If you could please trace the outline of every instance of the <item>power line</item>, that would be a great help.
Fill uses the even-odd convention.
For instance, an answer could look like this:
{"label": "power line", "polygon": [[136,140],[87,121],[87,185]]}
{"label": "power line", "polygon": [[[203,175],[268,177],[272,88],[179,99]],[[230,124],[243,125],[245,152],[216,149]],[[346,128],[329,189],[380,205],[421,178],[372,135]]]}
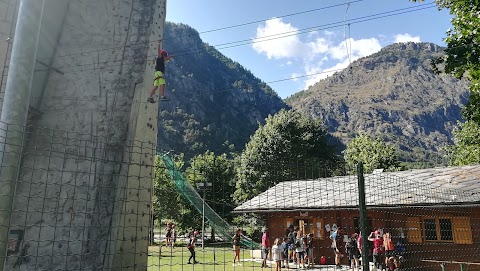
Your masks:
{"label": "power line", "polygon": [[[249,39],[214,45],[211,47],[215,47],[218,50],[262,42],[288,37],[300,34],[310,33],[310,32],[334,28],[342,26],[346,23],[352,24],[384,18],[423,10],[435,7],[435,4],[431,3],[423,4],[416,7],[412,7],[399,9],[360,17],[352,19],[345,21],[339,21],[335,22],[302,29],[299,31],[290,31],[272,35],[267,36],[257,39]],[[198,53],[196,52],[177,55],[175,56],[183,56]],[[193,50],[188,50],[173,52],[177,54],[179,52],[190,52]]]}
{"label": "power line", "polygon": [[[120,49],[126,47],[155,43],[156,41],[152,42],[144,42],[131,44],[124,46],[117,46],[106,48],[98,49],[90,51],[71,54],[61,55],[55,56],[56,58],[63,57],[92,53],[108,50],[116,49]],[[229,26],[198,32],[198,34],[203,34],[221,31],[236,28],[253,24],[262,22],[268,19],[264,19],[262,20],[258,20]],[[278,16],[275,16],[275,18],[284,18],[323,10],[341,6],[348,4],[348,3],[340,3],[342,4],[337,4],[309,10]],[[163,40],[167,40],[178,39],[189,36],[191,35],[182,35],[180,36],[164,39]],[[349,3],[362,2],[367,0],[357,0],[349,2]]]}
{"label": "power line", "polygon": [[[435,3],[427,3],[429,4],[424,4],[411,8],[404,8],[360,17],[344,21],[340,21],[303,29],[299,31],[291,31],[273,35],[266,36],[259,39],[254,39],[253,41],[250,39],[221,44],[212,46],[212,47],[221,46],[215,50],[220,50],[247,45],[255,43],[270,41],[295,35],[308,33],[314,31],[324,30],[343,26],[345,23],[354,24],[390,17],[423,10],[435,7]],[[109,65],[109,63],[118,62],[123,62],[126,60],[132,60],[141,59],[142,61],[146,58],[148,59],[155,56],[153,55],[148,55],[145,57],[138,57],[126,58],[118,60],[109,60],[102,62],[73,65],[69,65],[54,68],[58,69],[95,65],[107,65],[109,66],[105,67],[92,68],[70,71],[64,71],[64,73],[80,72],[80,71],[101,69],[123,65]],[[188,52],[184,54],[176,55],[176,57],[208,52],[208,49],[196,49],[195,51],[190,49],[191,50],[178,51],[176,52]],[[46,71],[46,69],[39,69],[38,71]]]}
{"label": "power line", "polygon": [[[301,78],[310,77],[323,74],[329,73],[333,73],[345,70],[345,68],[340,68],[333,70],[326,70],[316,73],[302,75],[296,76],[264,82],[263,81],[255,85],[257,87],[261,87],[264,85],[273,84],[292,80],[296,80]],[[76,97],[68,98],[64,97],[48,96],[43,97],[52,97],[58,100],[69,100],[86,101],[94,103],[95,98],[89,99],[81,99]],[[232,88],[227,88],[215,91],[209,92],[205,94],[194,94],[191,96],[199,96],[212,94],[225,92],[235,90],[243,90],[238,88],[230,87]],[[132,102],[132,104],[148,104],[148,102]],[[462,46],[457,46],[449,48],[450,49],[466,47],[466,45],[460,45]],[[351,65],[350,69],[352,70],[359,67],[352,67]],[[35,98],[39,96],[31,96]],[[91,110],[97,110],[96,108]]]}
{"label": "power line", "polygon": [[[361,2],[366,0],[354,0],[356,1],[344,2],[346,3],[337,4],[320,8],[308,10],[300,12],[279,16],[275,16],[275,18],[282,18],[294,16],[308,13],[327,9],[341,6],[345,5],[349,5],[352,3]],[[217,31],[229,29],[239,27],[263,22],[269,19],[270,18],[265,18],[267,19],[253,21],[241,24],[230,26],[215,29],[201,32],[198,33],[200,34],[207,33]]]}
{"label": "power line", "polygon": [[[273,84],[286,81],[295,80],[302,78],[315,76],[328,73],[336,72],[344,70],[343,67],[342,69],[338,69],[318,72],[316,73],[294,76],[287,78],[279,79],[271,81],[265,82],[261,82],[256,85],[257,87],[261,87],[263,85]],[[90,99],[81,99],[74,97],[70,98],[59,96],[60,97],[52,96],[43,96],[46,97],[52,97],[58,100],[79,100],[86,101],[94,103],[94,98]],[[225,92],[235,90],[242,90],[242,89],[231,87],[232,88],[227,88],[215,91],[209,92],[208,93],[208,94],[212,94]],[[190,96],[201,96],[206,94],[194,94]],[[133,102],[142,104],[145,103],[149,103],[147,102]],[[32,96],[32,98],[36,98],[40,96]],[[93,109],[91,110],[95,110],[97,109]]]}

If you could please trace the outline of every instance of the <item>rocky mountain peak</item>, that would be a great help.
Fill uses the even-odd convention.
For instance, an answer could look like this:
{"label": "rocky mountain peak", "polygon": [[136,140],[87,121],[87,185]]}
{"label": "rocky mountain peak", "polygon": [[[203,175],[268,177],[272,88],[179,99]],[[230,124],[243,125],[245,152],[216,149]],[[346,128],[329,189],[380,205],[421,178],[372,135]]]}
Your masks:
{"label": "rocky mountain peak", "polygon": [[[287,103],[295,109],[321,119],[332,133],[340,138],[344,143],[348,143],[355,134],[362,132],[374,137],[378,137],[395,144],[402,150],[401,156],[406,160],[414,159],[419,160],[425,159],[433,153],[437,153],[441,147],[452,142],[452,131],[461,116],[461,107],[466,103],[468,96],[468,83],[444,74],[438,75],[432,72],[430,60],[441,55],[442,47],[431,43],[417,43],[409,42],[389,45],[376,53],[353,62],[348,68],[326,79],[320,81],[306,90],[298,93],[287,99]],[[411,157],[414,152],[418,154],[415,158]]]}

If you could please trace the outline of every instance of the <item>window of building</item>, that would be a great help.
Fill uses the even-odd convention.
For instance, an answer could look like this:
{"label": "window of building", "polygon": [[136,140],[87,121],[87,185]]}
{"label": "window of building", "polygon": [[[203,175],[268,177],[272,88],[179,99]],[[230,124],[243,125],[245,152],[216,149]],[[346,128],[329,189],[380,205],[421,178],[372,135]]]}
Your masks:
{"label": "window of building", "polygon": [[438,219],[439,228],[440,232],[440,239],[443,241],[453,241],[453,235],[452,224],[452,220],[450,219]]}
{"label": "window of building", "polygon": [[419,243],[432,241],[443,242],[453,242],[457,244],[473,244],[472,232],[469,217],[442,217],[438,218],[428,217],[408,217],[405,224],[407,241],[411,243]]}
{"label": "window of building", "polygon": [[437,232],[437,228],[435,219],[425,219],[423,220],[424,228],[424,232],[425,240],[430,241],[434,241],[438,240]]}
{"label": "window of building", "polygon": [[452,218],[424,218],[423,220],[424,232],[424,236],[426,241],[453,241]]}

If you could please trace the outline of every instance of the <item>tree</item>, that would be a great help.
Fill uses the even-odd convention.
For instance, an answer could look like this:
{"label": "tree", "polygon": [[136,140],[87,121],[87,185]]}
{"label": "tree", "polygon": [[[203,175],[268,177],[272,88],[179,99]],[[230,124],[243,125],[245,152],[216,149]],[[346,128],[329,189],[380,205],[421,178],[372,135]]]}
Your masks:
{"label": "tree", "polygon": [[194,187],[203,182],[208,182],[212,183],[212,187],[206,190],[205,195],[208,205],[228,222],[232,222],[232,211],[234,207],[234,203],[232,197],[234,190],[234,181],[235,173],[233,160],[229,159],[226,154],[224,154],[217,156],[212,151],[207,151],[203,154],[197,155],[191,159],[190,164],[191,165],[187,170],[187,178]]}
{"label": "tree", "polygon": [[455,145],[450,147],[451,155],[451,164],[456,166],[472,164],[480,164],[480,125],[476,122],[472,121],[468,121],[460,125],[458,129],[454,131],[454,139]]}
{"label": "tree", "polygon": [[[154,184],[153,207],[154,219],[159,221],[166,220],[174,221],[177,225],[177,229],[184,230],[196,228],[198,229],[201,224],[201,217],[198,213],[180,193],[178,193],[167,169],[159,157],[157,156],[155,166],[156,164]],[[175,168],[180,170],[184,167],[183,154],[174,158],[175,162]]]}
{"label": "tree", "polygon": [[375,169],[396,170],[399,166],[397,159],[395,147],[387,144],[379,138],[373,140],[364,134],[360,134],[349,143],[343,152],[345,161],[351,168],[356,169],[356,166],[360,161],[364,163],[364,173],[371,173]]}
{"label": "tree", "polygon": [[476,160],[471,157],[466,159],[468,150],[474,150],[479,148],[477,140],[464,140],[469,138],[473,127],[480,125],[480,36],[478,32],[480,28],[480,2],[477,0],[436,0],[436,3],[439,8],[448,8],[453,16],[451,20],[454,29],[447,30],[445,41],[447,45],[444,56],[437,58],[432,61],[435,70],[439,72],[442,67],[445,73],[453,74],[456,78],[466,77],[471,81],[470,88],[470,98],[463,110],[463,115],[466,121],[465,125],[460,125],[459,129],[455,132],[456,142],[454,149],[452,163],[458,165]]}
{"label": "tree", "polygon": [[259,194],[278,182],[293,179],[316,178],[325,173],[326,165],[336,161],[335,148],[327,143],[328,134],[319,120],[313,119],[292,110],[287,111],[283,109],[275,115],[267,117],[265,125],[259,127],[250,139],[238,160],[238,166],[236,172],[237,183],[234,198],[238,202],[243,202]]}

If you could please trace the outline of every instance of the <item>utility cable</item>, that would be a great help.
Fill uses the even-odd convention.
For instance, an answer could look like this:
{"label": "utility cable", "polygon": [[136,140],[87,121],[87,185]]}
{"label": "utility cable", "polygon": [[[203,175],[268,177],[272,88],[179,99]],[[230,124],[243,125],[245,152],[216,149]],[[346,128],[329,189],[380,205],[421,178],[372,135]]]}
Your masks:
{"label": "utility cable", "polygon": [[[329,29],[338,27],[342,26],[347,22],[343,21],[337,21],[337,22],[320,25],[308,28],[300,29],[300,31],[290,31],[272,35],[267,36],[257,39],[249,39],[237,41],[222,44],[212,45],[218,50],[219,50],[246,45],[263,42],[284,38],[301,34],[310,33],[316,31]],[[366,16],[360,17],[354,19],[348,20],[349,24],[353,24],[384,18],[391,17],[404,14],[423,10],[435,7],[433,3],[425,4],[419,6],[425,6],[421,8],[415,7],[405,8]],[[197,53],[202,51],[197,49],[194,53],[192,49],[188,49],[188,50],[173,52],[176,56],[183,56]],[[182,52],[192,52],[188,53],[177,55]],[[383,14],[394,13],[387,15]]]}
{"label": "utility cable", "polygon": [[[269,41],[296,35],[308,33],[314,31],[324,30],[338,27],[344,25],[345,21],[338,21],[340,22],[331,23],[314,27],[303,29],[300,31],[293,31],[294,33],[291,31],[273,35],[267,36],[260,39],[254,39],[253,41],[250,39],[216,45],[212,46],[217,50],[222,50],[256,43]],[[436,4],[430,3],[428,4],[424,4],[422,8],[415,7],[415,9],[410,8],[406,8],[370,15],[348,20],[349,24],[355,24],[390,17],[423,10],[435,7]],[[148,55],[145,57],[135,57],[118,60],[112,60],[96,63],[90,63],[74,65],[69,65],[54,67],[55,69],[59,69],[85,66],[96,65],[107,65],[106,67],[91,68],[72,71],[64,71],[64,73],[69,73],[90,70],[102,69],[110,67],[121,66],[119,65],[109,65],[109,63],[118,62],[122,62],[126,60],[133,60],[140,59],[143,61],[145,58],[149,59],[155,55]],[[190,50],[178,51],[174,53],[184,52],[188,52],[188,53],[177,55],[179,54],[174,55],[177,57],[190,55],[204,52],[208,52],[208,49],[196,49],[196,51]],[[38,71],[46,71],[46,69],[39,69]],[[216,46],[222,47],[217,49]]]}
{"label": "utility cable", "polygon": [[[84,54],[90,53],[94,53],[102,51],[116,49],[120,49],[124,47],[128,47],[147,44],[154,43],[157,41],[152,42],[144,42],[131,44],[124,46],[117,46],[106,48],[98,49],[90,51],[70,54],[60,55],[56,56],[56,58],[62,57],[66,57]],[[198,32],[198,34],[202,34],[215,32],[230,29],[236,28],[266,21],[267,19],[259,20],[229,26]],[[340,3],[342,4],[337,4],[314,9],[307,10],[299,12],[278,16],[275,16],[275,18],[284,18],[313,12],[332,8],[342,6],[348,3]],[[179,39],[181,38],[191,36],[189,35],[182,35],[180,36],[163,39],[164,41],[167,40]],[[367,0],[356,0],[351,2],[362,2]]]}
{"label": "utility cable", "polygon": [[[263,81],[255,85],[257,87],[262,87],[265,85],[278,83],[293,80],[297,80],[303,78],[329,73],[333,73],[345,70],[345,68],[340,68],[333,70],[325,70],[320,72],[302,75],[296,76],[264,82]],[[77,97],[68,98],[64,97],[56,96],[44,96],[49,97],[59,100],[68,100],[85,101],[89,102],[94,103],[94,98],[90,99],[81,99]],[[232,87],[210,92],[207,94],[212,94],[230,91],[235,90],[241,90],[243,89],[234,88]],[[456,46],[447,49],[463,48],[468,47],[465,45]],[[192,94],[192,96],[201,96],[206,94]],[[350,70],[356,69],[357,67],[350,66]],[[135,102],[142,104],[148,102]],[[34,95],[32,98],[36,98]],[[91,110],[96,110],[95,108]]]}
{"label": "utility cable", "polygon": [[[315,76],[328,73],[336,72],[344,70],[343,67],[342,69],[338,69],[325,71],[314,73],[285,78],[266,82],[261,82],[256,85],[256,87],[261,87],[264,85],[273,84],[282,82],[286,81],[295,80],[302,78]],[[66,100],[85,101],[93,103],[96,102],[92,99],[81,99],[77,97],[73,97],[69,98],[60,96],[43,96],[45,97],[49,97],[58,100]],[[209,94],[213,94],[225,92],[235,90],[243,90],[238,88],[230,87],[232,88],[227,88],[215,91],[209,92],[207,93]],[[190,96],[201,96],[206,94],[202,94],[196,93],[198,94],[193,94]],[[139,103],[141,104],[145,103],[149,103],[147,102],[134,102],[131,104],[135,103]],[[31,98],[35,98],[39,96],[34,96]]]}

